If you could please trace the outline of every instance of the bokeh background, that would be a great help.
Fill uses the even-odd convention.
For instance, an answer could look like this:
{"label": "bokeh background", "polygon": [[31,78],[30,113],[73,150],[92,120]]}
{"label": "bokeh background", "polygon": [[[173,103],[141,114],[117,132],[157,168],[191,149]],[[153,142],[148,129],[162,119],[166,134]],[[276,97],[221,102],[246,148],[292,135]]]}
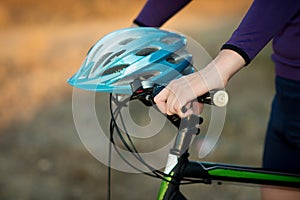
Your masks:
{"label": "bokeh background", "polygon": [[[65,82],[80,66],[90,46],[105,34],[117,29],[129,26],[144,4],[146,0],[50,0],[0,0],[0,163],[0,199],[26,200],[43,199],[48,200],[85,199],[106,199],[107,173],[106,167],[91,156],[80,141],[76,131],[72,116],[72,88]],[[271,47],[267,46],[250,66],[245,67],[227,86],[230,96],[225,127],[217,146],[205,159],[211,161],[256,166],[260,166],[266,125],[273,93],[273,68],[270,59]],[[226,41],[241,19],[250,5],[251,0],[211,0],[209,1],[194,1],[165,24],[166,28],[177,30],[195,39],[213,56],[217,54],[222,43]],[[158,180],[138,174],[128,174],[112,170],[112,199],[155,199],[160,184]],[[260,199],[259,187],[230,184],[223,185],[202,185],[184,186],[183,189],[191,199]]]}

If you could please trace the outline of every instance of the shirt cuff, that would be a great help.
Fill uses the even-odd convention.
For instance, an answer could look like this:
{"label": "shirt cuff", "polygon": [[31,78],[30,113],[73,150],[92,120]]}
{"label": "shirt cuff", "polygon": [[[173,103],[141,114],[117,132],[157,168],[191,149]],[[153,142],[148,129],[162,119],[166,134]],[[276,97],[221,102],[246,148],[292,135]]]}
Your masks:
{"label": "shirt cuff", "polygon": [[221,48],[221,50],[226,49],[228,49],[234,51],[240,55],[245,61],[246,64],[244,65],[247,66],[251,61],[251,60],[247,53],[242,49],[234,45],[230,44],[224,44]]}
{"label": "shirt cuff", "polygon": [[141,27],[149,27],[149,26],[141,22],[136,19],[132,22],[135,24]]}

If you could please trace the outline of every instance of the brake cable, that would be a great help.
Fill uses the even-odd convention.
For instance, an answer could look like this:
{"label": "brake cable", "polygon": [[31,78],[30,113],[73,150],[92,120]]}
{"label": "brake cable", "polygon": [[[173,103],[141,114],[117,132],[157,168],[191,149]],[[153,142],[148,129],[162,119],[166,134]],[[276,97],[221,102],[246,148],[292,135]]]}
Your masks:
{"label": "brake cable", "polygon": [[[122,101],[119,101],[118,98],[114,98],[112,94],[110,94],[110,102],[109,107],[111,116],[110,125],[110,133],[109,137],[110,141],[109,147],[108,170],[108,180],[107,199],[110,200],[111,196],[111,169],[112,145],[119,157],[128,165],[134,169],[148,176],[161,179],[167,182],[173,182],[175,177],[170,180],[167,179],[167,177],[171,177],[170,175],[163,172],[154,168],[150,165],[142,158],[134,144],[127,130],[121,113],[121,109],[126,105],[127,100],[133,100],[132,96]],[[153,173],[143,171],[132,164],[123,156],[116,145],[114,138],[114,129],[117,133],[117,135],[126,149],[130,152],[133,157],[135,158],[148,169]],[[174,182],[181,185],[185,184],[204,183],[206,182],[203,180],[199,180],[184,178],[179,182]],[[126,136],[129,143],[125,140],[119,127],[116,120],[119,116],[123,127],[123,131]],[[203,99],[197,99],[200,101],[211,104],[211,100],[208,94],[207,96],[203,96]],[[117,107],[113,111],[112,105],[113,101]]]}

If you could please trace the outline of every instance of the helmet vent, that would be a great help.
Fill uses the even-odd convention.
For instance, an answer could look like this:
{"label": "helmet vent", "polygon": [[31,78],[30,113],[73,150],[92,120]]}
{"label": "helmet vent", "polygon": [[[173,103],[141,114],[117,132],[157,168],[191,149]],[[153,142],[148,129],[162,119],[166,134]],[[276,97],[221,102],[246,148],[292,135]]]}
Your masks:
{"label": "helmet vent", "polygon": [[109,53],[105,53],[101,58],[100,57],[95,66],[97,66],[97,67],[102,63],[103,63],[104,60],[110,56],[113,52],[107,52]]}
{"label": "helmet vent", "polygon": [[175,58],[171,57],[170,57],[166,59],[166,61],[172,64],[175,64],[176,62]]}
{"label": "helmet vent", "polygon": [[166,58],[166,61],[172,64],[177,64],[181,62],[183,59],[184,61],[184,58],[180,56],[179,55],[174,53],[174,55],[173,53],[170,57]]}
{"label": "helmet vent", "polygon": [[157,47],[149,47],[142,49],[137,52],[136,55],[139,56],[146,56],[150,55],[150,54],[155,52],[159,50],[159,48]]}
{"label": "helmet vent", "polygon": [[110,56],[107,60],[103,65],[103,68],[105,66],[111,62],[116,58],[125,52],[127,50],[122,50]]}
{"label": "helmet vent", "polygon": [[118,65],[110,68],[104,71],[101,75],[104,76],[102,75],[107,75],[119,72],[124,69],[128,67],[130,65],[128,64],[121,64],[123,65]]}
{"label": "helmet vent", "polygon": [[125,45],[129,43],[134,40],[136,39],[134,38],[128,38],[124,40],[120,42],[119,41],[119,45]]}
{"label": "helmet vent", "polygon": [[176,43],[176,42],[180,41],[180,38],[174,37],[164,37],[166,38],[162,38],[161,41],[162,42],[169,45],[172,44]]}
{"label": "helmet vent", "polygon": [[109,57],[112,53],[113,52],[109,52],[107,53],[106,53],[102,56],[100,58],[96,63],[92,69],[91,68],[91,73],[90,74],[96,73],[94,72],[98,70],[96,69],[102,64],[105,59]]}

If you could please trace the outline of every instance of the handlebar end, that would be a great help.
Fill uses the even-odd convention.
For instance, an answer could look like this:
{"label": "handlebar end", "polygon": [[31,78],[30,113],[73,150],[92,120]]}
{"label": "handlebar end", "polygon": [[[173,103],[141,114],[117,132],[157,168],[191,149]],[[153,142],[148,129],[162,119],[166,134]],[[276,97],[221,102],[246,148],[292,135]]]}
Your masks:
{"label": "handlebar end", "polygon": [[224,107],[228,104],[229,98],[229,96],[227,92],[223,90],[221,90],[217,91],[216,93],[214,93],[212,101],[215,106],[220,107]]}

